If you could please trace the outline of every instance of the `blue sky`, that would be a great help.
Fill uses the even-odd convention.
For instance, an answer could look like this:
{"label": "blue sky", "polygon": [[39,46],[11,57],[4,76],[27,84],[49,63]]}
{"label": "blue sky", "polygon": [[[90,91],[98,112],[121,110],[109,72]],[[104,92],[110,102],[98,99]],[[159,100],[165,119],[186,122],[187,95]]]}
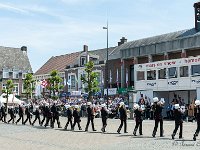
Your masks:
{"label": "blue sky", "polygon": [[51,56],[61,55],[82,50],[84,44],[88,45],[90,50],[98,49],[106,47],[106,31],[101,28],[106,25],[107,17],[109,22],[109,46],[116,46],[120,38],[124,36],[130,41],[175,31],[192,28],[194,27],[194,11],[193,4],[198,0],[173,0],[169,1],[165,0],[96,0],[0,0],[0,45],[8,47],[20,47],[24,45],[28,47],[28,53],[32,67],[34,72],[38,70]]}

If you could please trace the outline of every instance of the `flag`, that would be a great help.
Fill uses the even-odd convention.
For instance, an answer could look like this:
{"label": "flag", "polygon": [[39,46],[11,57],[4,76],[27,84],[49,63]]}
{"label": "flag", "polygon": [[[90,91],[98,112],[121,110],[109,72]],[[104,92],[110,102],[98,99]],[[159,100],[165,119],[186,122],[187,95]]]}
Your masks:
{"label": "flag", "polygon": [[47,80],[44,79],[41,83],[42,88],[45,88],[48,84]]}
{"label": "flag", "polygon": [[116,78],[117,88],[119,88],[119,84],[118,73],[118,67],[117,69],[117,73]]}
{"label": "flag", "polygon": [[126,69],[126,83],[128,89],[128,69]]}

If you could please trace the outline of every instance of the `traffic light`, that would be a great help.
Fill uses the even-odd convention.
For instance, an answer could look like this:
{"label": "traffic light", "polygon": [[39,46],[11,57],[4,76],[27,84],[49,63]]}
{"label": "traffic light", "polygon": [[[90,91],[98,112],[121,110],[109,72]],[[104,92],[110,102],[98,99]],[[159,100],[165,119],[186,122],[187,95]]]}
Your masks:
{"label": "traffic light", "polygon": [[197,21],[200,22],[200,8],[199,6],[196,10]]}

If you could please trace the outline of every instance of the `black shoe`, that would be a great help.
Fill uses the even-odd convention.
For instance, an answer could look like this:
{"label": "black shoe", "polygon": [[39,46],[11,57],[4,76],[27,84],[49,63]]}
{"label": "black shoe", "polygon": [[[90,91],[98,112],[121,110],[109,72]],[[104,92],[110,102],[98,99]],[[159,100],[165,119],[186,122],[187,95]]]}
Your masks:
{"label": "black shoe", "polygon": [[135,130],[133,133],[134,136],[137,136]]}
{"label": "black shoe", "polygon": [[89,129],[85,129],[85,132],[89,131],[87,130]]}
{"label": "black shoe", "polygon": [[140,135],[143,135],[141,132]]}
{"label": "black shoe", "polygon": [[93,131],[98,131],[95,129],[93,129]]}
{"label": "black shoe", "polygon": [[160,137],[165,137],[162,135],[160,135]]}
{"label": "black shoe", "polygon": [[79,128],[79,130],[82,130],[82,128]]}
{"label": "black shoe", "polygon": [[128,133],[126,130],[124,133]]}
{"label": "black shoe", "polygon": [[174,141],[174,134],[171,135],[171,136]]}
{"label": "black shoe", "polygon": [[179,136],[179,139],[182,139],[182,136]]}
{"label": "black shoe", "polygon": [[193,140],[196,141],[196,135],[194,134]]}

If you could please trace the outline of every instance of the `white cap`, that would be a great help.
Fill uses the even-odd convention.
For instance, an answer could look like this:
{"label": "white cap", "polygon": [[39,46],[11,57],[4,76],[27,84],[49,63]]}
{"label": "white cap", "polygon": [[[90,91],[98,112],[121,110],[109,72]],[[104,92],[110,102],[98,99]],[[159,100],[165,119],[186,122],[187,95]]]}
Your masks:
{"label": "white cap", "polygon": [[97,105],[93,104],[93,108],[94,107]]}
{"label": "white cap", "polygon": [[138,104],[134,104],[134,109],[139,109],[140,106]]}
{"label": "white cap", "polygon": [[66,110],[67,109],[70,108],[70,105],[65,105]]}
{"label": "white cap", "polygon": [[179,109],[180,108],[179,104],[175,104],[174,107],[175,109]]}
{"label": "white cap", "polygon": [[105,104],[101,104],[101,107],[105,107],[106,105]]}
{"label": "white cap", "polygon": [[73,106],[76,108],[79,108],[79,106],[77,105]]}
{"label": "white cap", "polygon": [[91,102],[87,102],[88,107],[90,104],[91,106]]}
{"label": "white cap", "polygon": [[39,107],[40,106],[36,105],[35,108],[38,109]]}
{"label": "white cap", "polygon": [[195,103],[196,106],[199,106],[200,104],[200,100],[196,100]]}
{"label": "white cap", "polygon": [[158,97],[154,97],[153,100],[153,102],[158,102],[159,101]]}
{"label": "white cap", "polygon": [[124,104],[124,102],[120,102],[120,106],[123,106]]}

